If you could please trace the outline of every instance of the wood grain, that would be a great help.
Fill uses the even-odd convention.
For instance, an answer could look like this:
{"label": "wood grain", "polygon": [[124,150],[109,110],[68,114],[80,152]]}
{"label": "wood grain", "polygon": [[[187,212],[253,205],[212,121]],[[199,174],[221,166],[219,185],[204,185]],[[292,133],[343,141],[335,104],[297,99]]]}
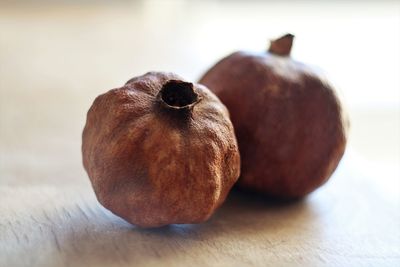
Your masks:
{"label": "wood grain", "polygon": [[[296,17],[297,9],[288,10],[287,5],[270,5],[261,3],[251,7],[255,14],[242,15],[247,4],[215,5],[202,1],[179,5],[127,1],[117,5],[83,6],[70,5],[54,6],[0,6],[0,267],[39,266],[329,266],[400,266],[400,230],[399,139],[399,115],[387,109],[375,114],[372,109],[351,113],[353,119],[350,147],[334,176],[326,185],[302,201],[289,203],[277,203],[256,195],[233,191],[226,202],[207,223],[196,225],[177,225],[151,230],[143,230],[127,223],[100,206],[96,200],[81,162],[81,135],[86,113],[95,96],[111,88],[120,86],[133,76],[152,70],[174,71],[193,81],[218,58],[244,45],[238,42],[261,43],[275,34],[267,25],[276,25],[276,31],[282,32],[287,25],[292,25],[305,41],[297,46],[301,53],[301,47],[310,47],[312,54],[318,57],[313,30],[306,18],[316,13],[331,19],[340,31],[330,31],[325,47],[331,42],[340,46],[341,36],[354,30],[350,19],[359,18],[364,23],[381,23],[381,27],[368,27],[368,34],[379,35],[382,28],[391,29],[391,20],[381,20],[378,13],[372,22],[365,20],[371,13],[361,13],[364,8],[353,7],[353,11],[339,19],[325,7],[312,7],[311,11],[304,11],[304,20],[282,24],[282,11],[288,18]],[[215,43],[206,36],[219,37],[225,20],[236,25],[235,31]],[[389,30],[390,34],[379,41],[386,44],[384,52],[397,43],[387,41],[399,31]],[[322,27],[330,27],[326,20],[318,19]],[[388,71],[373,74],[383,79]],[[370,161],[361,158],[357,151],[361,151]],[[246,38],[236,36],[241,28]],[[248,25],[255,25],[254,31],[248,31]],[[349,61],[350,68],[357,69],[353,62]],[[323,51],[322,55],[337,57]],[[358,60],[360,69],[365,62]],[[362,77],[373,76],[361,72]]]}
{"label": "wood grain", "polygon": [[100,206],[96,200],[89,185],[75,186],[0,186],[0,253],[0,266],[132,266],[206,266],[241,266],[248,265],[263,266],[267,265],[276,266],[394,266],[400,262],[398,205],[393,205],[393,200],[382,198],[371,182],[364,177],[354,178],[358,175],[342,164],[341,169],[327,186],[303,201],[288,203],[275,203],[262,197],[236,191],[231,194],[227,202],[208,223],[197,225],[176,225],[150,230],[140,229],[125,222]]}

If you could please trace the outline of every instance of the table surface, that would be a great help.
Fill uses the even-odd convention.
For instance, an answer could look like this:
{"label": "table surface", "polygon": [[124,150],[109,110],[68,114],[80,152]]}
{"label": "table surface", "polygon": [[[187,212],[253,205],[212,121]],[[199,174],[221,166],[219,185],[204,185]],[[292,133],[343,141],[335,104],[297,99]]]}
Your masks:
{"label": "table surface", "polygon": [[[2,6],[0,12],[0,266],[248,266],[400,266],[400,209],[398,117],[390,108],[376,111],[357,109],[351,113],[353,121],[350,146],[338,169],[327,184],[301,201],[286,203],[274,202],[261,196],[233,190],[224,204],[207,223],[196,225],[176,225],[150,230],[140,229],[124,221],[100,206],[94,195],[81,164],[80,137],[87,110],[96,95],[121,84],[132,76],[151,70],[172,70],[194,80],[212,62],[227,51],[220,48],[234,38],[233,32],[214,51],[208,42],[200,43],[210,28],[202,14],[219,14],[219,10],[226,10],[228,23],[241,7],[227,8],[197,3],[197,8],[166,5],[158,8],[152,5],[139,2],[95,7],[88,5],[79,8],[75,5],[51,6]],[[190,10],[189,28],[182,20],[182,10]],[[166,24],[152,21],[156,16]],[[259,6],[258,13],[269,7]],[[273,10],[285,10],[274,5]],[[173,28],[175,35],[165,30]],[[254,42],[265,38],[254,37]],[[218,35],[217,29],[209,34]],[[267,36],[274,32],[266,31]]]}

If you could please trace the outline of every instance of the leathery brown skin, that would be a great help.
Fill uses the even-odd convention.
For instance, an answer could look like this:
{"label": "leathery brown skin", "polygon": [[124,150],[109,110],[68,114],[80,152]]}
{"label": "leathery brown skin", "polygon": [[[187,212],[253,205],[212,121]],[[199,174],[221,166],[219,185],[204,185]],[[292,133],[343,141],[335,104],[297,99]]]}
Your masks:
{"label": "leathery brown skin", "polygon": [[200,79],[199,83],[204,84],[214,92],[229,109],[239,145],[242,163],[241,168],[241,175],[238,185],[244,188],[260,192],[279,199],[295,199],[305,196],[326,182],[336,168],[345,150],[349,122],[335,91],[319,71],[293,60],[289,56],[294,36],[289,34],[272,42],[269,52],[258,54],[243,52],[236,52],[223,59],[214,66]]}
{"label": "leathery brown skin", "polygon": [[207,220],[222,203],[239,176],[240,160],[237,143],[227,109],[212,92],[204,86],[185,82],[177,75],[170,73],[151,72],[142,76],[131,79],[123,87],[111,90],[97,97],[88,112],[82,139],[83,164],[87,172],[99,202],[108,209],[131,223],[141,227],[157,227],[169,224],[182,223],[199,223]]}

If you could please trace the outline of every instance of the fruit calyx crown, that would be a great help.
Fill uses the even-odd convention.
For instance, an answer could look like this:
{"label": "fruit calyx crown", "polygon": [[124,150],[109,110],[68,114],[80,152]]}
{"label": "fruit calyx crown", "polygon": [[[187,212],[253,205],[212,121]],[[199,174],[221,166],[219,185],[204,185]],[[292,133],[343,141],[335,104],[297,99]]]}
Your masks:
{"label": "fruit calyx crown", "polygon": [[201,97],[195,92],[194,87],[192,83],[179,80],[169,80],[165,83],[164,83],[157,97],[165,107],[172,109],[178,110],[183,109],[190,109],[201,100]]}

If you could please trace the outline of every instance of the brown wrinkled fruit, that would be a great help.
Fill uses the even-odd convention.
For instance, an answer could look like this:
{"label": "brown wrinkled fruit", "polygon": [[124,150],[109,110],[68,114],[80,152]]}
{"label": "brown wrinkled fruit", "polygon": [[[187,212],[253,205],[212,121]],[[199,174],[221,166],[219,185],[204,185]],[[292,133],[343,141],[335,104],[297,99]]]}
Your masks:
{"label": "brown wrinkled fruit", "polygon": [[207,220],[222,203],[239,176],[240,160],[236,139],[227,109],[212,92],[204,86],[183,81],[179,76],[171,73],[150,72],[142,76],[131,79],[123,87],[111,90],[97,97],[88,112],[82,140],[83,163],[99,201],[106,208],[130,222],[142,227],[156,227],[169,224],[182,223],[198,223]]}
{"label": "brown wrinkled fruit", "polygon": [[221,60],[204,75],[199,82],[205,85],[213,91],[229,109],[239,145],[242,161],[241,177],[238,183],[241,187],[261,192],[274,197],[288,199],[302,197],[309,193],[326,182],[336,168],[345,150],[347,135],[348,122],[334,89],[318,70],[294,60],[289,56],[292,45],[293,35],[288,34],[272,42],[268,52],[260,54],[244,52],[236,52]]}

